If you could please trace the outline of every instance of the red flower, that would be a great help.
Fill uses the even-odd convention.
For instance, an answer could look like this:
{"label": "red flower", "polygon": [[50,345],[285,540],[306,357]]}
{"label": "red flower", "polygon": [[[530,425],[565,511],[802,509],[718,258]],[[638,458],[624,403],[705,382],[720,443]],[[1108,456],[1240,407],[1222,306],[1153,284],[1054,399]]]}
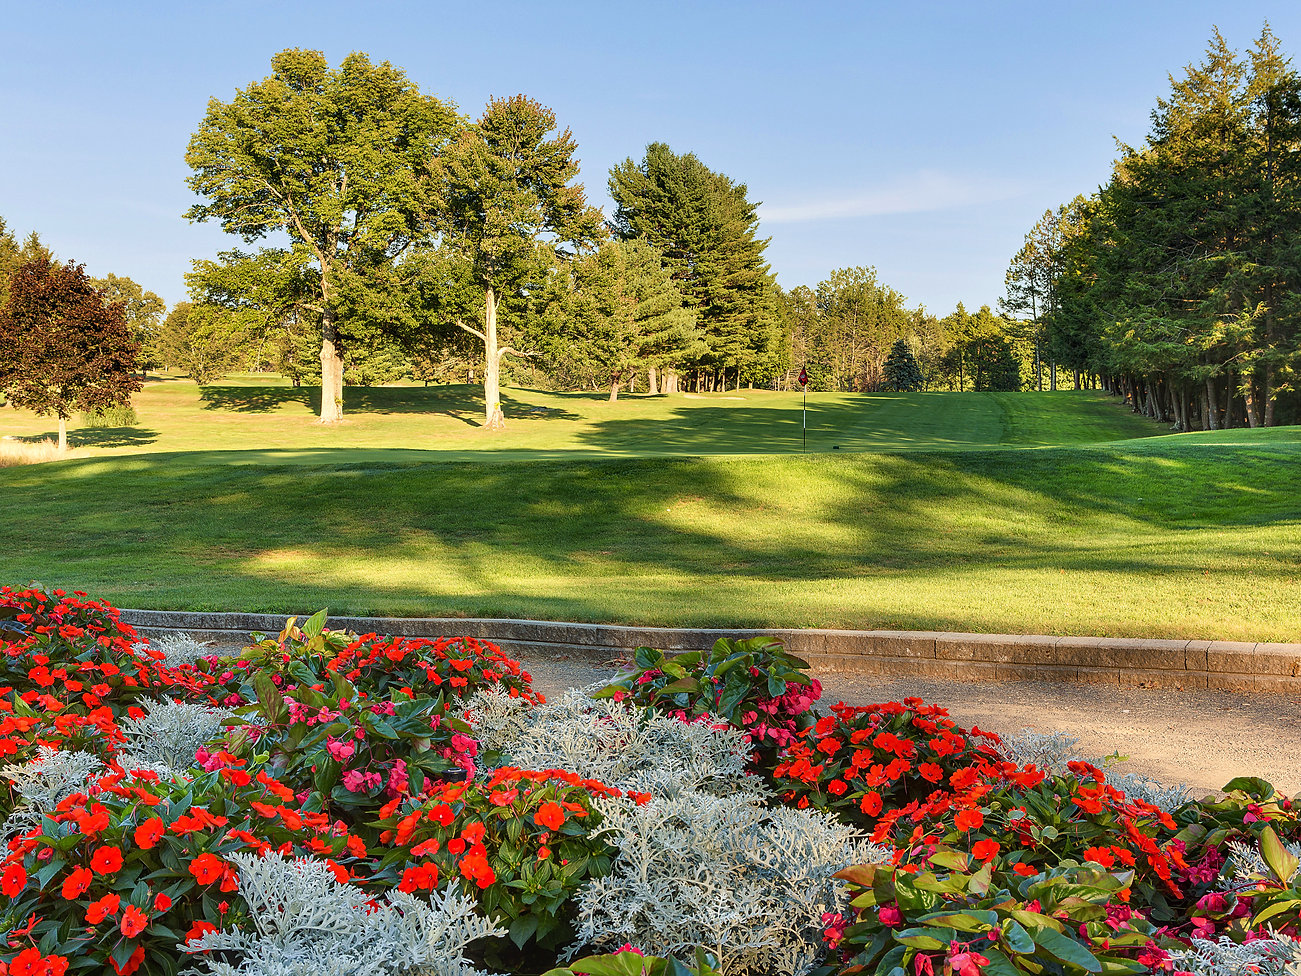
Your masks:
{"label": "red flower", "polygon": [[869,792],[864,795],[860,801],[860,808],[866,815],[874,817],[879,815],[883,808],[883,801],[880,795],[875,792]]}
{"label": "red flower", "polygon": [[535,823],[552,830],[560,829],[565,820],[563,808],[553,802],[548,802],[543,804],[535,815]]}
{"label": "red flower", "polygon": [[21,892],[26,884],[27,874],[22,864],[18,862],[12,862],[4,869],[3,874],[0,878],[0,890],[11,899],[17,897]]}
{"label": "red flower", "polygon": [[989,861],[1000,851],[1000,843],[991,839],[984,839],[977,842],[972,848],[972,853],[975,858],[981,861]]}
{"label": "red flower", "polygon": [[68,967],[68,960],[64,957],[53,955],[44,958],[36,947],[29,947],[18,954],[9,964],[7,972],[11,976],[64,976]]}
{"label": "red flower", "polygon": [[144,931],[147,925],[147,918],[141,910],[133,905],[128,905],[123,913],[120,925],[121,932],[128,938],[134,938]]}
{"label": "red flower", "polygon": [[122,854],[119,848],[111,845],[107,845],[96,850],[91,860],[91,867],[97,875],[106,875],[114,873],[121,869],[123,862]]}
{"label": "red flower", "polygon": [[839,779],[834,779],[829,783],[827,788],[830,793],[837,796],[843,795],[848,789],[848,785]]}
{"label": "red flower", "polygon": [[79,867],[73,870],[65,881],[62,887],[62,896],[67,900],[74,900],[89,889],[93,876],[89,868]]}
{"label": "red flower", "polygon": [[134,832],[134,838],[137,845],[145,850],[152,849],[165,832],[162,820],[157,817],[152,817],[139,825]]}
{"label": "red flower", "polygon": [[210,853],[198,855],[191,863],[189,867],[190,872],[200,884],[205,885],[211,884],[221,879],[224,873],[225,863],[221,858]]}
{"label": "red flower", "polygon": [[1104,867],[1109,869],[1115,865],[1115,859],[1109,847],[1087,847],[1083,853],[1083,858],[1087,861],[1092,861],[1099,864]]}
{"label": "red flower", "polygon": [[917,768],[920,775],[929,782],[936,783],[943,779],[944,773],[943,768],[937,764],[933,763],[922,763]]}
{"label": "red flower", "polygon": [[172,899],[164,893],[159,893],[154,900],[154,910],[160,913],[164,913],[169,910],[172,904]]}
{"label": "red flower", "polygon": [[91,925],[97,925],[107,917],[117,913],[121,900],[117,894],[108,894],[97,900],[91,902],[85,916],[85,921]]}
{"label": "red flower", "polygon": [[955,819],[955,824],[958,830],[963,831],[967,831],[980,828],[984,822],[983,813],[978,809],[969,809],[959,811]]}

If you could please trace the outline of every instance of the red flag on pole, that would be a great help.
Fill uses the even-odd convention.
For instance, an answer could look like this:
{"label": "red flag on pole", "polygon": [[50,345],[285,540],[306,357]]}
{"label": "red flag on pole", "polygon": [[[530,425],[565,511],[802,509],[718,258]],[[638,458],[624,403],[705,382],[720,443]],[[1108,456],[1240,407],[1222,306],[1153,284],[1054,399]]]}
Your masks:
{"label": "red flag on pole", "polygon": [[802,386],[807,386],[808,378],[806,368],[802,365],[798,378],[799,381]]}

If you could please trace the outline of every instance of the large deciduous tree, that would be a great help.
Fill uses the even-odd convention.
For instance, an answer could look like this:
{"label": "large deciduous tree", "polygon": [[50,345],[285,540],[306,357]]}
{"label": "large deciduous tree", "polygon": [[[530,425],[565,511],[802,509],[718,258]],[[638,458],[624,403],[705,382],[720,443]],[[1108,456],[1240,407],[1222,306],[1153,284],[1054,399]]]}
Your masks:
{"label": "large deciduous tree", "polygon": [[187,182],[204,200],[187,213],[192,220],[218,220],[224,229],[250,242],[280,231],[288,236],[291,247],[280,253],[297,268],[309,267],[313,293],[309,305],[319,318],[322,385],[320,421],[342,420],[345,352],[377,318],[382,320],[394,304],[392,266],[428,230],[431,213],[429,167],[461,123],[453,108],[435,97],[423,95],[401,70],[386,62],[375,65],[362,53],[352,53],[334,70],[319,51],[285,50],[272,59],[273,75],[236,93],[230,103],[213,99],[185,155],[194,172]]}
{"label": "large deciduous tree", "polygon": [[0,388],[12,406],[34,410],[38,415],[56,414],[59,424],[59,450],[67,448],[66,420],[76,411],[89,412],[128,402],[131,394],[141,388],[134,372],[140,347],[127,325],[122,303],[108,303],[86,275],[83,267],[70,262],[63,266],[43,256],[18,266],[8,278],[8,301],[0,310]]}
{"label": "large deciduous tree", "polygon": [[121,302],[128,326],[141,346],[139,364],[143,374],[148,368],[157,368],[161,363],[158,356],[159,332],[167,306],[158,294],[146,290],[131,278],[110,273],[103,278],[94,278],[90,281],[111,302]]}
{"label": "large deciduous tree", "polygon": [[[568,128],[554,136],[555,112],[522,95],[490,100],[481,118],[445,149],[435,164],[433,183],[438,193],[443,258],[435,264],[445,286],[440,297],[445,307],[459,308],[462,314],[452,316],[456,327],[480,339],[484,348],[485,427],[495,430],[504,424],[500,401],[500,372],[503,355],[532,353],[512,346],[497,315],[504,302],[543,288],[555,261],[563,261],[595,246],[605,233],[601,214],[587,204],[583,187],[575,182],[579,169],[575,142]],[[469,286],[482,298],[482,317],[472,317],[462,302]]]}

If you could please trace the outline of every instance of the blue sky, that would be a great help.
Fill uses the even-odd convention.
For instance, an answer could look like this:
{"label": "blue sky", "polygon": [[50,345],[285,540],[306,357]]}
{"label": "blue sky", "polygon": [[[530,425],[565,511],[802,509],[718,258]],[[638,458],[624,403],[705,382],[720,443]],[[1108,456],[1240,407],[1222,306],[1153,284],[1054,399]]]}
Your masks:
{"label": "blue sky", "polygon": [[1301,5],[1281,2],[771,3],[368,3],[172,3],[5,4],[0,23],[0,214],[20,235],[35,228],[60,257],[83,261],[92,274],[127,274],[172,302],[182,300],[190,260],[236,244],[213,225],[190,225],[181,215],[191,203],[183,151],[211,96],[223,99],[268,73],[271,54],[286,47],[319,48],[335,63],[353,49],[401,66],[422,88],[477,116],[488,96],[522,92],[552,107],[578,140],[588,194],[609,212],[608,167],[660,140],[747,184],[771,241],[767,254],[783,287],[815,283],[834,268],[868,264],[912,302],[944,315],[960,299],[970,308],[998,300],[1008,259],[1041,212],[1107,179],[1116,139],[1142,141],[1155,100],[1168,89],[1168,74],[1199,58],[1216,24],[1235,48],[1248,47],[1267,18],[1289,53],[1301,52]]}

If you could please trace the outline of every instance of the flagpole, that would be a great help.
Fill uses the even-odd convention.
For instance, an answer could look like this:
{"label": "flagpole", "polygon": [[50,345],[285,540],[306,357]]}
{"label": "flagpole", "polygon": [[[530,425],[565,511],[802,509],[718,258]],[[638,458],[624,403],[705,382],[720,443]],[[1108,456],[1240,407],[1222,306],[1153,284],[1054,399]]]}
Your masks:
{"label": "flagpole", "polygon": [[798,377],[802,387],[803,399],[802,422],[803,453],[807,453],[807,389],[808,377],[806,367],[802,365],[800,373]]}

